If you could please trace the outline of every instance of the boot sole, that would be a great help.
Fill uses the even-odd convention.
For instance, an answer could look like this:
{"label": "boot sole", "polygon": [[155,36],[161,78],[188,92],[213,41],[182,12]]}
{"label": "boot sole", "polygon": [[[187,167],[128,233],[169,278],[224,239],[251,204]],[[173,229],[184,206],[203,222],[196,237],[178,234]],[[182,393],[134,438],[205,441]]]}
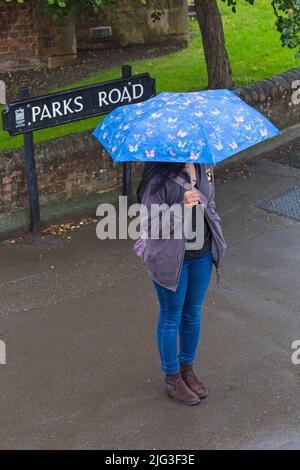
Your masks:
{"label": "boot sole", "polygon": [[193,402],[186,402],[178,399],[172,395],[166,390],[164,390],[164,393],[173,400],[177,402],[178,403],[190,406],[192,406],[200,404],[201,400],[200,397],[197,401]]}
{"label": "boot sole", "polygon": [[208,390],[206,394],[207,395],[201,396],[198,395],[201,401],[202,400],[204,399],[207,398],[208,394]]}
{"label": "boot sole", "polygon": [[[196,393],[200,400],[202,400],[206,398],[207,398],[209,392],[208,388],[207,391],[206,395],[202,396],[199,396],[193,389],[194,393]],[[187,386],[189,385],[187,384],[186,384]]]}

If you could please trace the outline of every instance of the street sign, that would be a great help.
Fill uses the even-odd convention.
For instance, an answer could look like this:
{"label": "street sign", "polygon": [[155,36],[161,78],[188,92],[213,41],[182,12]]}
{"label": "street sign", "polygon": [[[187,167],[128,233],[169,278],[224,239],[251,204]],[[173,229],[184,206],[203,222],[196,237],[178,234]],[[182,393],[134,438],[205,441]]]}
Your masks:
{"label": "street sign", "polygon": [[[24,146],[25,167],[30,215],[30,230],[35,233],[40,232],[40,211],[38,187],[38,181],[35,162],[33,131],[80,120],[91,117],[107,114],[117,107],[128,104],[142,102],[156,95],[155,80],[147,73],[132,75],[131,65],[122,65],[122,78],[96,84],[35,97],[30,97],[27,87],[21,87],[20,92],[21,99],[7,104],[6,108],[2,113],[3,130],[8,131],[11,136],[23,134]],[[128,203],[131,204],[132,196],[132,165],[128,162],[123,162],[123,195],[128,195]]]}
{"label": "street sign", "polygon": [[118,106],[144,101],[155,95],[155,80],[151,78],[148,73],[143,73],[125,78],[104,82],[90,86],[86,86],[50,94],[19,100],[8,104],[2,115],[3,125],[3,129],[9,132],[12,136],[36,130],[80,120],[94,116],[102,115],[108,113]]}

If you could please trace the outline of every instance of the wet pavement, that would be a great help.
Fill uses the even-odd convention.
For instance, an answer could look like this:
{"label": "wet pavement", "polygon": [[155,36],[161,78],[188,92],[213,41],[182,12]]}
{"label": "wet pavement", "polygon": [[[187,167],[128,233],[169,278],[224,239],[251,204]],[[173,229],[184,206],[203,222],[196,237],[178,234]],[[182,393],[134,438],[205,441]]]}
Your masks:
{"label": "wet pavement", "polygon": [[94,224],[72,234],[71,240],[48,237],[42,241],[33,239],[12,245],[0,243],[0,339],[6,343],[6,365],[0,365],[0,449],[300,449],[300,366],[292,363],[292,342],[300,339],[300,224],[297,220],[261,209],[261,205],[272,201],[300,185],[300,166],[287,164],[299,160],[288,153],[279,159],[266,155],[247,163],[246,169],[232,177],[225,169],[217,180],[217,209],[223,221],[223,229],[228,247],[222,270],[222,284],[214,287],[215,273],[204,305],[201,336],[195,368],[210,391],[208,398],[198,406],[189,407],[176,403],[163,393],[163,378],[156,343],[157,299],[145,269],[133,253],[131,240],[99,241],[96,237]]}

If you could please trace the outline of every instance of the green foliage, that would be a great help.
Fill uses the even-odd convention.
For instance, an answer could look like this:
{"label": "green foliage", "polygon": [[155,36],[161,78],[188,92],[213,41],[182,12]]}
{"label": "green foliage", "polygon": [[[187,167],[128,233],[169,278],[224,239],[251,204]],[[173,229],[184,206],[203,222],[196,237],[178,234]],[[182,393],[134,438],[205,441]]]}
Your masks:
{"label": "green foliage", "polygon": [[[282,46],[286,46],[292,49],[299,48],[295,56],[296,58],[300,58],[300,0],[272,0],[271,2],[276,20],[275,22],[277,29],[280,33]],[[236,13],[236,8],[240,0],[221,0],[229,6],[234,13]],[[255,0],[243,0],[251,5],[255,5]]]}

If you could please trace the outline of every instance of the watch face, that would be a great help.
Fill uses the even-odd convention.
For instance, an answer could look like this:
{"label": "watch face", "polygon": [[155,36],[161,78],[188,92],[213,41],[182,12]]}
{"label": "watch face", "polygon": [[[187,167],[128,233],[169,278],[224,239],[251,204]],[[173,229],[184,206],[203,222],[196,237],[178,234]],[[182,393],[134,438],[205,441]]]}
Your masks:
{"label": "watch face", "polygon": [[206,170],[206,174],[209,182],[212,183],[213,179],[213,174],[210,168],[207,168]]}

